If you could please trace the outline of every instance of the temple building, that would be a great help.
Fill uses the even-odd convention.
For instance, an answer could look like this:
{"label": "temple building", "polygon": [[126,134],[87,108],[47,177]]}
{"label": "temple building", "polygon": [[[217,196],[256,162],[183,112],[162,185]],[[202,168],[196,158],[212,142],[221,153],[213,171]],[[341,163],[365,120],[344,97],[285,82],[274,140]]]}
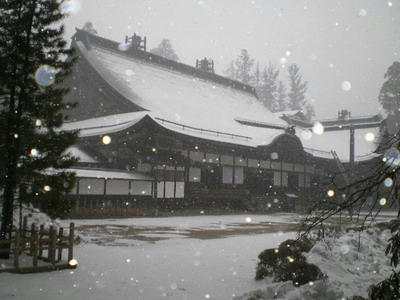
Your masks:
{"label": "temple building", "polygon": [[[225,209],[263,211],[276,209],[293,210],[303,207],[319,194],[323,195],[332,175],[339,172],[338,160],[345,164],[350,161],[349,131],[331,131],[318,135],[307,129],[294,125],[286,116],[270,112],[258,99],[253,87],[215,74],[213,64],[205,59],[197,62],[195,67],[169,60],[147,52],[138,35],[122,44],[77,29],[71,44],[79,58],[72,75],[66,83],[71,89],[65,100],[78,103],[77,107],[68,111],[70,122],[64,124],[63,130],[80,130],[78,143],[68,150],[81,159],[72,170],[76,172],[78,181],[70,196],[77,200],[75,213],[83,215],[103,211],[119,211],[128,215],[143,215],[161,211],[175,211],[180,209],[219,210]],[[363,138],[368,131],[377,134],[377,129],[356,129],[354,154],[355,164],[372,158],[376,144]]]}

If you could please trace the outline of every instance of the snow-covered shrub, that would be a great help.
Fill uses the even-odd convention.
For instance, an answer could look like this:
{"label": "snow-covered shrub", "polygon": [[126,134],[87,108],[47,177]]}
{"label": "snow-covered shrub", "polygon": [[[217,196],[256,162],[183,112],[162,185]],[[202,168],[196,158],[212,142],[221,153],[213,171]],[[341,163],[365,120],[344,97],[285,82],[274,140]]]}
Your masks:
{"label": "snow-covered shrub", "polygon": [[283,262],[279,265],[277,267],[274,271],[274,282],[283,281],[292,281],[293,285],[298,286],[311,282],[325,278],[324,275],[321,271],[318,266],[306,262],[304,255],[302,261],[296,261],[296,260],[292,262],[288,260],[287,262]]}
{"label": "snow-covered shrub", "polygon": [[369,297],[372,299],[400,299],[400,272],[397,272],[393,271],[392,275],[388,278],[382,281],[376,285],[372,285],[369,289]]}
{"label": "snow-covered shrub", "polygon": [[313,265],[306,262],[306,259],[302,253],[307,252],[312,248],[313,244],[310,240],[304,238],[297,240],[287,240],[280,244],[279,248],[275,249],[267,249],[260,253],[259,260],[256,271],[256,280],[271,276],[275,282],[282,281],[286,281],[290,280],[296,286],[298,286],[313,281],[324,278],[323,274],[316,265]]}
{"label": "snow-covered shrub", "polygon": [[[344,293],[336,288],[332,286],[325,281],[321,281],[313,287],[306,290],[301,293],[301,299],[304,300],[312,300],[316,299],[331,300],[343,299]],[[356,300],[360,300],[362,299],[358,299]]]}

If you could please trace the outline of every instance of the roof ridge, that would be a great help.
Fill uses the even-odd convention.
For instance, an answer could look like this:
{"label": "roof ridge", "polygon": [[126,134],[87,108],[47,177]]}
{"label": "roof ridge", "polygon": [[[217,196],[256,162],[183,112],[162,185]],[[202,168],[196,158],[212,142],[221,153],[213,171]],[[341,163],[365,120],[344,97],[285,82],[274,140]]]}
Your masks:
{"label": "roof ridge", "polygon": [[76,28],[76,32],[72,38],[75,41],[82,41],[89,50],[92,44],[102,47],[129,58],[139,59],[148,63],[160,66],[172,70],[212,82],[216,83],[245,92],[257,97],[257,95],[254,87],[232,79],[213,73],[203,71],[189,65],[179,62],[174,61],[152,53],[134,49],[129,49],[126,51],[122,51],[118,49],[120,43],[92,34],[81,29]]}

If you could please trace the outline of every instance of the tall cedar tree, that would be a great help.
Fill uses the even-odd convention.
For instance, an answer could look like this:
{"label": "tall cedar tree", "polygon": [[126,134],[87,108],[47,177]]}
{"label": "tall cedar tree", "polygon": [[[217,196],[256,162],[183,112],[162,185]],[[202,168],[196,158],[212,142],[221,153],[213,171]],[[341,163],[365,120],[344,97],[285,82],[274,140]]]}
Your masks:
{"label": "tall cedar tree", "polygon": [[278,100],[279,96],[278,91],[278,82],[279,70],[275,69],[273,65],[269,63],[269,67],[265,68],[262,74],[261,86],[258,90],[259,97],[262,103],[270,110],[274,112],[278,110]]}
{"label": "tall cedar tree", "polygon": [[277,91],[278,95],[276,107],[278,112],[281,111],[285,111],[287,107],[287,99],[286,88],[283,82],[281,81],[279,81],[279,83]]}
{"label": "tall cedar tree", "polygon": [[394,62],[389,68],[386,73],[384,77],[386,81],[384,82],[380,91],[379,97],[379,101],[385,110],[389,114],[399,114],[400,108],[400,62]]}
{"label": "tall cedar tree", "polygon": [[295,64],[291,64],[288,69],[289,75],[289,86],[290,90],[288,96],[288,108],[291,110],[303,110],[305,107],[305,95],[307,88],[308,82],[306,81],[303,82],[300,72],[299,67]]}
{"label": "tall cedar tree", "polygon": [[[71,50],[66,49],[66,42],[63,38],[64,28],[59,22],[65,17],[59,9],[59,0],[1,0],[0,5],[0,129],[0,154],[2,158],[0,162],[0,188],[3,192],[2,198],[3,204],[0,240],[9,239],[13,224],[13,206],[19,194],[25,199],[36,200],[51,217],[64,216],[70,209],[72,204],[65,199],[65,195],[74,184],[74,175],[64,170],[70,166],[77,160],[68,154],[63,154],[67,148],[75,143],[77,133],[58,130],[65,119],[62,111],[75,105],[62,102],[63,96],[69,91],[59,86],[69,73],[72,65]],[[49,174],[48,170],[53,170],[53,175]],[[7,252],[4,256],[9,257]]]}
{"label": "tall cedar tree", "polygon": [[237,58],[235,62],[236,77],[235,79],[240,81],[245,84],[250,84],[253,80],[253,76],[252,71],[254,63],[254,59],[251,58],[247,50],[246,49],[242,49],[240,54]]}
{"label": "tall cedar tree", "polygon": [[165,39],[164,38],[156,48],[150,50],[151,53],[155,54],[174,61],[179,61],[179,58],[175,52],[170,41],[171,40]]}

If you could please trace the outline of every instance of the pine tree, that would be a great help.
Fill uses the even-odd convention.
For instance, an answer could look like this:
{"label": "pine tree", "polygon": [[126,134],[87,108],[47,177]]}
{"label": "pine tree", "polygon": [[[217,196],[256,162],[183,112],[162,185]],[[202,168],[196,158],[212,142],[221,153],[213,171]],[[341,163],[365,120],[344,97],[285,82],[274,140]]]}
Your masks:
{"label": "pine tree", "polygon": [[303,110],[304,112],[305,117],[307,121],[311,121],[315,116],[315,110],[313,106],[310,102],[307,101]]}
{"label": "pine tree", "polygon": [[300,72],[299,67],[295,64],[291,64],[288,69],[289,75],[289,86],[290,90],[288,96],[288,108],[291,110],[301,110],[305,108],[305,95],[307,88],[308,82],[306,81],[303,82]]}
{"label": "pine tree", "polygon": [[[63,154],[67,148],[75,143],[76,133],[59,130],[65,118],[62,111],[74,105],[62,102],[63,96],[69,91],[59,85],[66,78],[74,61],[71,57],[71,50],[66,49],[66,42],[63,38],[64,28],[59,23],[64,17],[57,0],[2,0],[0,4],[0,123],[0,154],[2,158],[0,167],[0,188],[3,192],[3,206],[0,239],[10,239],[13,222],[13,208],[16,195],[21,194],[26,199],[39,201],[44,209],[53,217],[65,215],[72,205],[64,196],[74,184],[74,174],[64,171],[76,161],[72,156]],[[9,257],[6,252],[2,257]],[[53,174],[49,174],[49,170],[53,170]]]}
{"label": "pine tree", "polygon": [[277,101],[277,105],[276,105],[278,113],[280,111],[285,111],[287,108],[287,99],[286,88],[283,82],[281,81],[279,81],[279,83],[277,91],[278,96]]}
{"label": "pine tree", "polygon": [[262,80],[261,85],[259,89],[259,97],[263,104],[269,109],[274,112],[278,110],[279,106],[278,101],[279,96],[278,91],[278,82],[277,82],[279,74],[279,70],[274,68],[273,64],[269,64],[268,68],[265,68],[262,74]]}
{"label": "pine tree", "polygon": [[254,72],[253,79],[253,86],[257,88],[260,87],[261,83],[261,74],[260,69],[258,61],[256,67],[256,68]]}
{"label": "pine tree", "polygon": [[93,23],[89,21],[90,22],[86,22],[82,29],[83,30],[88,32],[88,33],[96,35],[97,33],[96,29],[94,28]]}
{"label": "pine tree", "polygon": [[378,98],[383,107],[388,114],[393,115],[400,116],[400,62],[394,62],[389,68],[386,73],[384,77],[386,81],[383,84]]}
{"label": "pine tree", "polygon": [[231,61],[228,67],[224,72],[225,75],[229,78],[233,80],[237,80],[237,72],[235,66],[234,61]]}
{"label": "pine tree", "polygon": [[246,49],[242,49],[240,54],[237,58],[235,62],[236,75],[236,79],[240,81],[245,84],[249,84],[251,83],[253,79],[252,70],[254,63],[254,59],[251,58],[247,50]]}
{"label": "pine tree", "polygon": [[163,39],[159,45],[155,48],[150,50],[151,53],[155,54],[174,61],[179,61],[179,59],[173,48],[171,43],[169,39]]}

